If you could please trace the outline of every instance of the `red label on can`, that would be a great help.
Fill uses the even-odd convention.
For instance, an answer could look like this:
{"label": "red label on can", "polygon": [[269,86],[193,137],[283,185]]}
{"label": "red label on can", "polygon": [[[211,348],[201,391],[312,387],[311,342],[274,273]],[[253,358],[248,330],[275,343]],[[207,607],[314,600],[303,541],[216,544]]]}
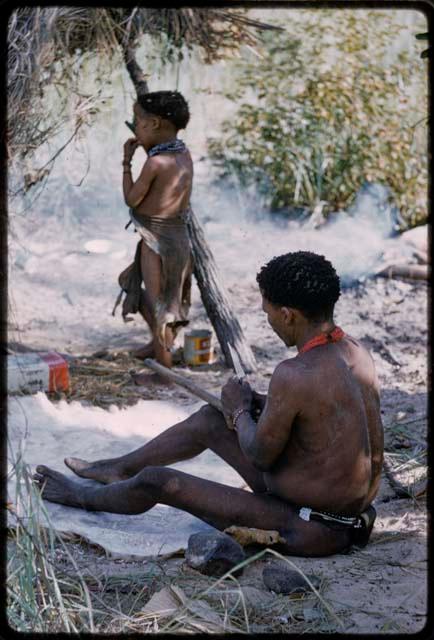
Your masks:
{"label": "red label on can", "polygon": [[39,353],[40,357],[49,365],[49,387],[48,391],[67,391],[69,388],[69,372],[67,363],[59,354],[51,352],[53,353]]}

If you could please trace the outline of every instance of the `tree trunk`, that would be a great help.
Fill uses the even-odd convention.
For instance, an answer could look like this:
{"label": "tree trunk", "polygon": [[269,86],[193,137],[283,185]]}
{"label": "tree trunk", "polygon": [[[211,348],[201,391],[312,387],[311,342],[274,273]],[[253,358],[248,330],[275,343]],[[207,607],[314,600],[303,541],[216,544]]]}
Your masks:
{"label": "tree trunk", "polygon": [[136,90],[138,96],[145,94],[149,91],[145,76],[138,64],[135,57],[135,53],[132,47],[123,47],[123,54],[126,67],[132,80]]}
{"label": "tree trunk", "polygon": [[115,31],[115,37],[121,49],[126,67],[138,96],[148,93],[148,85],[146,80],[146,76],[137,62],[135,54],[135,48],[132,42],[130,33],[131,29],[131,22],[137,9],[134,9],[126,29],[126,33],[122,37],[117,33]]}
{"label": "tree trunk", "polygon": [[188,227],[194,263],[194,273],[205,309],[217,335],[227,365],[232,368],[232,361],[228,347],[228,343],[232,344],[239,356],[244,369],[247,373],[256,371],[257,367],[254,356],[246,340],[238,320],[232,312],[228,298],[222,284],[219,280],[216,262],[206,241],[202,227],[192,211]]}

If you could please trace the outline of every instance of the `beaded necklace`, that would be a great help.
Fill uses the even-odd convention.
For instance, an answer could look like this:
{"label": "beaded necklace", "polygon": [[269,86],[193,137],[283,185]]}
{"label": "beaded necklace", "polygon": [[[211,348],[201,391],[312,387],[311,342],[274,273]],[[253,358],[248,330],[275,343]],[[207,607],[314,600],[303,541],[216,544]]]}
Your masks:
{"label": "beaded necklace", "polygon": [[154,146],[150,148],[147,152],[148,157],[152,157],[159,154],[164,153],[173,153],[184,152],[186,149],[186,144],[181,140],[176,138],[167,142],[161,143]]}
{"label": "beaded necklace", "polygon": [[302,348],[299,351],[299,353],[304,353],[315,347],[332,343],[340,341],[345,335],[344,331],[340,327],[336,327],[330,332],[323,333],[313,338],[304,344]]}

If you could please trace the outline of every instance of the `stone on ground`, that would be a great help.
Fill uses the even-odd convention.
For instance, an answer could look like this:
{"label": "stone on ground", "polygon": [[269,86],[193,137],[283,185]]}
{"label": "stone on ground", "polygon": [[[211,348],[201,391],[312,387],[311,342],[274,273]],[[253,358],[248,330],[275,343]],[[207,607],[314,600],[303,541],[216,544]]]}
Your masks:
{"label": "stone on ground", "polygon": [[[262,575],[264,584],[272,591],[279,594],[289,595],[295,593],[301,593],[312,590],[303,576],[295,570],[291,569],[284,561],[274,561],[269,563],[264,567]],[[318,588],[320,581],[317,576],[307,575],[308,578],[315,588]]]}
{"label": "stone on ground", "polygon": [[[185,556],[188,565],[206,575],[213,575],[219,577],[244,560],[246,556],[241,546],[229,536],[223,533],[216,531],[212,532],[201,532],[191,535],[188,541],[188,546]],[[242,573],[239,570],[237,574]]]}

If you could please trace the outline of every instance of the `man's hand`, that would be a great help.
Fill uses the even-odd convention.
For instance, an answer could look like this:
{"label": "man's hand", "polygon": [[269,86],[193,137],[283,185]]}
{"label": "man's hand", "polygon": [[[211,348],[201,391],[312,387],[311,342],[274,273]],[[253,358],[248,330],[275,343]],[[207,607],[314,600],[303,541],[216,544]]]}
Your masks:
{"label": "man's hand", "polygon": [[256,421],[258,417],[259,417],[263,410],[265,406],[267,399],[267,395],[259,393],[252,389],[252,399],[253,417]]}
{"label": "man's hand", "polygon": [[249,411],[251,411],[253,394],[249,383],[243,380],[240,381],[236,376],[232,376],[222,389],[221,398],[223,408],[223,412],[228,428],[235,429],[232,420],[233,413],[237,410],[243,408]]}
{"label": "man's hand", "polygon": [[130,162],[136,150],[139,145],[139,141],[135,138],[129,138],[125,143],[123,148],[124,152],[124,161],[129,162]]}

